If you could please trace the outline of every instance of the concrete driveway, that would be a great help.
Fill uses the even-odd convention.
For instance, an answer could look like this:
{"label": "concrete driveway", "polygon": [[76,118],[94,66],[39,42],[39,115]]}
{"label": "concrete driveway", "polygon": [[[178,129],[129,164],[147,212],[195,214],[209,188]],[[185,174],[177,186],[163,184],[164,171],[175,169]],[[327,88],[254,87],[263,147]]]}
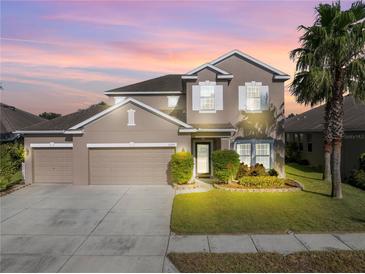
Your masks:
{"label": "concrete driveway", "polygon": [[170,219],[171,209],[174,193],[172,188],[168,186],[84,186],[62,185],[32,185],[1,198],[1,251],[0,268],[1,272],[162,272],[170,231]]}

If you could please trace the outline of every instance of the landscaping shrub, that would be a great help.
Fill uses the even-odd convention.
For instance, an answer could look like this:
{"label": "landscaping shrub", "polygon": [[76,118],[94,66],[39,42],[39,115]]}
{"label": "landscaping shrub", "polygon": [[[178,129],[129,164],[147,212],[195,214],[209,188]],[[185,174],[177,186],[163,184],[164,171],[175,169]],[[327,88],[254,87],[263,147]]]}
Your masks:
{"label": "landscaping shrub", "polygon": [[22,144],[14,143],[9,143],[5,144],[1,144],[0,147],[0,189],[4,189],[11,185],[20,181],[17,177],[21,176],[21,165],[24,160],[24,150]]}
{"label": "landscaping shrub", "polygon": [[349,184],[359,188],[365,190],[365,171],[361,169],[359,170],[353,170],[348,180],[348,182]]}
{"label": "landscaping shrub", "polygon": [[248,175],[251,176],[266,176],[268,175],[265,168],[262,164],[257,164],[259,163],[255,164],[255,166],[251,166],[250,170]]}
{"label": "landscaping shrub", "polygon": [[246,187],[251,188],[277,188],[284,187],[285,185],[286,179],[283,179],[272,176],[245,176],[239,179],[239,184]]}
{"label": "landscaping shrub", "polygon": [[286,143],[285,150],[285,161],[289,163],[292,162],[297,162],[297,160],[301,158],[301,152],[300,152],[298,144],[294,142],[290,142],[292,143]]}
{"label": "landscaping shrub", "polygon": [[348,180],[347,181],[349,184],[359,188],[365,190],[365,153],[362,153],[359,158],[359,169],[357,170],[352,170]]}
{"label": "landscaping shrub", "polygon": [[230,182],[235,178],[239,169],[240,163],[239,157],[238,153],[232,150],[217,150],[212,153],[212,157],[214,176],[222,182],[226,182],[224,183]]}
{"label": "landscaping shrub", "polygon": [[240,163],[239,170],[238,170],[236,178],[238,179],[244,176],[247,176],[249,174],[250,168],[249,166],[243,163]]}
{"label": "landscaping shrub", "polygon": [[173,153],[170,163],[170,168],[173,181],[178,184],[187,184],[192,177],[193,173],[194,162],[192,154],[189,152],[178,152],[174,154]]}
{"label": "landscaping shrub", "polygon": [[365,171],[365,153],[363,153],[360,155],[359,162],[359,169]]}
{"label": "landscaping shrub", "polygon": [[271,169],[268,171],[268,175],[270,176],[274,176],[277,177],[279,175],[277,171],[275,169]]}

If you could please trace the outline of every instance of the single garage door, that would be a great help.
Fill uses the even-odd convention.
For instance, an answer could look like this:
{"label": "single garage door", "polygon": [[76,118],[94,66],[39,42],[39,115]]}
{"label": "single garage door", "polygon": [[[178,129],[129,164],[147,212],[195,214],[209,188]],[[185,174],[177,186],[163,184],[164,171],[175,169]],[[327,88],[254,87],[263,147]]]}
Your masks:
{"label": "single garage door", "polygon": [[34,183],[72,183],[73,172],[72,149],[70,148],[38,148],[33,150]]}
{"label": "single garage door", "polygon": [[127,184],[150,184],[159,185],[167,183],[167,171],[169,162],[171,158],[171,154],[175,152],[173,148],[112,148],[108,149],[89,149],[89,162],[90,184],[116,184],[120,185]]}

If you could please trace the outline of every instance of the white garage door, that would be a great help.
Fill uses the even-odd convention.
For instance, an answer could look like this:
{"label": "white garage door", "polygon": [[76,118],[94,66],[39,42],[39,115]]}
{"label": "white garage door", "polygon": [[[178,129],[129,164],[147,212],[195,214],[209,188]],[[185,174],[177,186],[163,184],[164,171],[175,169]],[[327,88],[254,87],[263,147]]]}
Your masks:
{"label": "white garage door", "polygon": [[167,170],[171,156],[174,152],[174,148],[112,148],[108,149],[89,149],[89,164],[90,184],[116,184],[120,185],[127,184],[152,184],[156,185],[167,184],[168,178]]}
{"label": "white garage door", "polygon": [[73,179],[73,173],[72,148],[38,148],[33,150],[33,157],[34,183],[72,183]]}

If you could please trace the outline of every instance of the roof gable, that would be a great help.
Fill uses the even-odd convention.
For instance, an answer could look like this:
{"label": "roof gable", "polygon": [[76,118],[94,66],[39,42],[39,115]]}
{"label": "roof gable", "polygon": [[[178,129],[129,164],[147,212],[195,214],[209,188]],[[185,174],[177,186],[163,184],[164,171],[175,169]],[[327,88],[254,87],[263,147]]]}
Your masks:
{"label": "roof gable", "polygon": [[287,74],[265,63],[253,57],[238,50],[233,50],[211,61],[210,64],[215,65],[235,55],[248,61],[273,73],[274,75],[274,79],[279,80],[287,80],[291,77]]}
{"label": "roof gable", "polygon": [[160,111],[135,99],[130,97],[129,98],[120,103],[113,106],[87,119],[69,128],[69,131],[75,130],[79,130],[80,129],[86,125],[108,114],[124,105],[128,103],[132,103],[142,108],[171,122],[184,127],[185,128],[191,128],[191,126],[185,123],[178,119]]}

